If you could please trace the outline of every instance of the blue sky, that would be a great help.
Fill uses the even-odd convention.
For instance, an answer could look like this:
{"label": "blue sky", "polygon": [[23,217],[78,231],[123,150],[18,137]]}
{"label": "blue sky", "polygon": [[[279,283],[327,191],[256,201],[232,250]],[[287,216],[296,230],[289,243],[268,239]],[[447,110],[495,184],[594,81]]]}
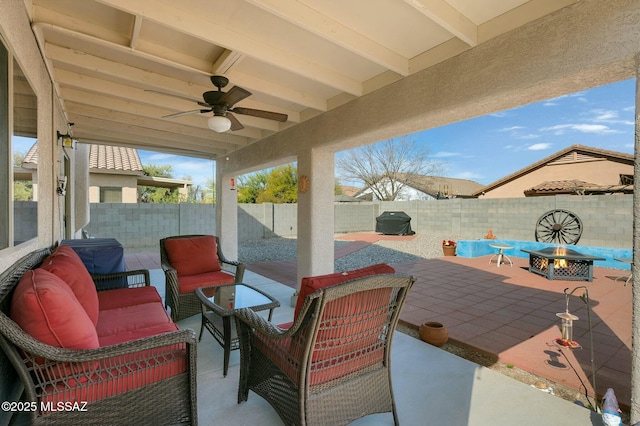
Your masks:
{"label": "blue sky", "polygon": [[[574,144],[578,144],[633,154],[635,102],[635,80],[631,79],[606,86],[567,95],[541,102],[418,133],[408,136],[429,152],[428,158],[440,163],[443,176],[468,179],[484,184],[488,184]],[[172,165],[174,178],[190,177],[197,184],[204,185],[206,180],[215,176],[214,161],[139,150],[143,164]]]}
{"label": "blue sky", "polygon": [[462,122],[414,134],[410,137],[428,149],[430,159],[441,162],[444,176],[458,178],[470,179],[483,184],[488,184],[574,144],[578,144],[627,153],[633,153],[635,104],[635,79],[576,93]]}

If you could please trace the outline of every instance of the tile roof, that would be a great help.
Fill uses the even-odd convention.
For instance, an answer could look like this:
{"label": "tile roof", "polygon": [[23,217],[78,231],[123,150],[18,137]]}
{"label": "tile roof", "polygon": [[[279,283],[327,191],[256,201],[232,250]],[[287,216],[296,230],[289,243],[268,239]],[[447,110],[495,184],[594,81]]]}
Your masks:
{"label": "tile roof", "polygon": [[125,147],[101,145],[90,144],[89,165],[90,169],[116,170],[123,171],[128,171],[144,173],[143,167],[139,156],[136,149]]}
{"label": "tile roof", "polygon": [[440,193],[442,195],[463,196],[469,196],[484,186],[477,182],[465,179],[453,178],[437,176],[414,175],[412,176],[403,176],[399,179],[406,182],[410,186],[420,191],[435,197]]}
{"label": "tile roof", "polygon": [[22,162],[21,166],[24,168],[28,168],[30,169],[37,168],[38,160],[38,156],[37,141],[31,147],[25,156]]}
{"label": "tile roof", "polygon": [[579,180],[561,180],[559,181],[546,181],[542,183],[524,191],[525,196],[564,194],[583,194],[606,193],[633,193],[633,185],[600,185],[586,182]]}

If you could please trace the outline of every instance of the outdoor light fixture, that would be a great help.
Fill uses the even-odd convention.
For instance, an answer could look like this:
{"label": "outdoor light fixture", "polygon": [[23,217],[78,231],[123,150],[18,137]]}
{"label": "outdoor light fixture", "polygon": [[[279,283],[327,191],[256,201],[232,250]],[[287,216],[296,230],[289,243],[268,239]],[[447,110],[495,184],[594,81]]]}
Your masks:
{"label": "outdoor light fixture", "polygon": [[57,137],[63,147],[70,148],[75,148],[75,141],[71,136],[70,134],[61,134],[58,130],[57,132]]}
{"label": "outdoor light fixture", "polygon": [[226,116],[215,115],[208,119],[208,127],[212,130],[216,132],[221,133],[228,131],[231,127],[231,122]]}

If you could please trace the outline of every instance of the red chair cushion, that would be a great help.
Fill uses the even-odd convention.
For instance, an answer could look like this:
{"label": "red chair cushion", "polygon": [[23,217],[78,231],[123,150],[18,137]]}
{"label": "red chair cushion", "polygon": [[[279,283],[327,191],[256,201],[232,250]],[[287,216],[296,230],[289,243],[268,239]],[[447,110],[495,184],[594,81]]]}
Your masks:
{"label": "red chair cushion", "polygon": [[42,269],[36,269],[27,272],[23,275],[12,297],[10,316],[22,329],[36,339],[51,346],[72,349],[84,349],[99,348],[99,343],[96,328],[83,307],[67,284],[54,274]]}
{"label": "red chair cushion", "polygon": [[100,311],[107,310],[148,303],[154,303],[154,302],[162,304],[162,300],[155,287],[151,286],[146,286],[144,287],[135,287],[131,288],[107,290],[98,292],[98,296]]}
{"label": "red chair cushion", "polygon": [[40,268],[52,273],[63,280],[73,292],[77,300],[82,306],[93,323],[94,327],[97,324],[99,305],[96,287],[90,275],[81,259],[70,246],[62,245],[57,247],[51,255],[44,260]]}
{"label": "red chair cushion", "polygon": [[203,287],[214,286],[226,284],[233,284],[235,280],[235,276],[222,271],[215,272],[211,272],[188,276],[180,276],[178,279],[178,285],[180,294],[193,293],[198,288]]}
{"label": "red chair cushion", "polygon": [[164,241],[165,248],[170,264],[177,272],[179,276],[202,274],[208,272],[220,271],[221,269],[217,255],[217,250],[216,241],[214,236],[198,236],[200,237],[182,238],[171,238]]}
{"label": "red chair cushion", "polygon": [[391,266],[381,263],[354,270],[313,277],[304,277],[301,282],[301,286],[294,312],[294,321],[303,305],[305,297],[318,290],[347,281],[367,276],[381,274],[392,274],[396,272]]}

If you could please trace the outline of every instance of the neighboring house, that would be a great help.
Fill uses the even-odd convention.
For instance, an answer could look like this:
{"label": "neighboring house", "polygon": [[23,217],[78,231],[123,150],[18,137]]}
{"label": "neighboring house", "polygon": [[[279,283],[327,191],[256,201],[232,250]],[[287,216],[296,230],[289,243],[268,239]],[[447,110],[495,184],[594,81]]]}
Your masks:
{"label": "neighboring house", "polygon": [[38,178],[37,174],[38,154],[37,143],[34,143],[26,154],[20,166],[13,168],[14,181],[32,181],[32,201],[38,201],[37,197],[38,193]]}
{"label": "neighboring house", "polygon": [[354,186],[343,185],[341,188],[343,195],[351,197],[360,192],[361,188]]}
{"label": "neighboring house", "polygon": [[150,186],[177,189],[182,196],[186,198],[193,181],[146,176],[139,156],[136,149],[124,147],[91,144],[89,152],[89,203],[96,203],[106,202],[115,203],[138,203],[138,186]]}
{"label": "neighboring house", "polygon": [[[138,203],[138,186],[148,186],[166,188],[179,191],[180,195],[186,199],[193,182],[189,180],[146,176],[139,156],[136,149],[124,147],[91,144],[89,150],[89,203],[107,202],[118,203]],[[37,143],[34,143],[25,156],[20,167],[13,167],[14,181],[31,181],[33,186],[33,201],[37,201],[37,193],[38,177],[37,173],[38,157]]]}
{"label": "neighboring house", "polygon": [[510,198],[564,194],[575,194],[580,195],[610,193],[633,193],[634,155],[579,145],[573,145],[486,186],[476,191],[472,195],[484,198]]}
{"label": "neighboring house", "polygon": [[[483,187],[483,185],[474,181],[463,179],[436,176],[414,175],[403,175],[397,178],[405,185],[395,201],[430,200],[456,198],[471,198],[473,193]],[[365,188],[355,195],[358,199],[373,200],[373,194],[370,188]]]}

